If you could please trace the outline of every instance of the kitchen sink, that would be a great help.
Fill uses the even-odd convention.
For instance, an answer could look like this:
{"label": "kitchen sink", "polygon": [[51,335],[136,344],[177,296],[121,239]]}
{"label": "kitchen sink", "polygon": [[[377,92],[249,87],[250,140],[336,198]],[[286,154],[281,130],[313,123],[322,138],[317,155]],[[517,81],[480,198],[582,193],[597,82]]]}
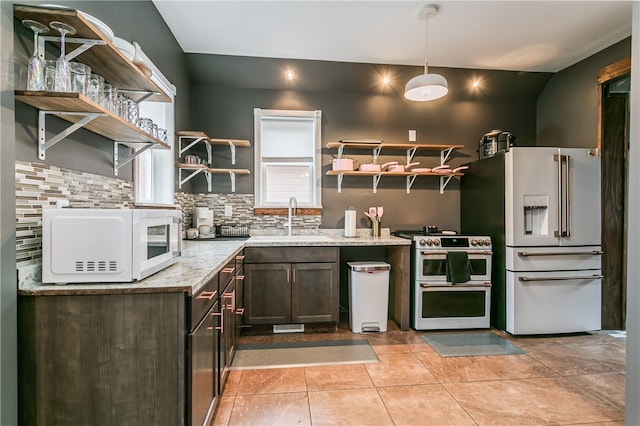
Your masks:
{"label": "kitchen sink", "polygon": [[251,236],[250,240],[257,241],[306,241],[313,242],[332,241],[331,237],[324,235],[294,235],[290,236],[284,235],[263,235],[259,236]]}

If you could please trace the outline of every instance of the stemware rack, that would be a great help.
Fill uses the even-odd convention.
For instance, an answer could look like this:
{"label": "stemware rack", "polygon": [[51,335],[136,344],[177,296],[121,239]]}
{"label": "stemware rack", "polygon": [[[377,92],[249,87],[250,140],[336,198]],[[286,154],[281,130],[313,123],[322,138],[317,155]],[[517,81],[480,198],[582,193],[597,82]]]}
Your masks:
{"label": "stemware rack", "polygon": [[[407,144],[390,144],[379,142],[375,143],[369,142],[352,142],[341,141],[337,142],[330,142],[325,146],[330,149],[338,149],[337,157],[341,158],[345,149],[371,150],[373,158],[373,163],[377,163],[382,150],[406,150],[406,163],[409,164],[413,159],[417,150],[423,150],[440,151],[440,165],[445,165],[454,150],[464,148],[464,145],[439,145],[433,144],[429,145]],[[415,171],[398,172],[372,171],[358,171],[328,170],[326,176],[338,176],[338,181],[337,190],[341,193],[344,176],[367,176],[372,177],[372,187],[373,193],[377,193],[377,188],[382,176],[401,176],[406,177],[406,192],[409,194],[415,180],[419,176],[435,176],[439,177],[439,192],[442,194],[452,178],[462,176],[462,173],[414,172]]]}
{"label": "stemware rack", "polygon": [[[207,153],[207,164],[194,164],[180,163],[177,165],[179,173],[179,187],[197,175],[203,173],[207,182],[208,192],[212,192],[212,174],[228,174],[231,182],[231,192],[235,192],[236,184],[236,175],[247,175],[251,172],[247,169],[215,168],[208,167],[213,163],[212,145],[227,145],[231,153],[231,161],[232,165],[236,165],[236,147],[251,147],[249,140],[229,139],[222,139],[210,138],[206,133],[198,131],[179,131],[177,133],[179,144],[179,158],[197,144],[204,143]],[[188,173],[184,178],[182,173]]]}
{"label": "stemware rack", "polygon": [[[113,155],[114,175],[118,176],[118,170],[148,149],[170,149],[169,145],[145,132],[84,96],[77,93],[15,90],[15,99],[39,109],[38,122],[38,158],[44,161],[47,150],[82,127],[113,141]],[[60,21],[73,27],[76,31],[75,37],[65,37],[66,45],[80,45],[66,54],[67,60],[78,58],[114,86],[127,92],[128,97],[139,103],[143,101],[170,102],[171,98],[158,87],[141,69],[128,59],[86,19],[75,10],[22,5],[14,5],[14,17],[20,20],[29,19],[48,25],[52,21]],[[46,117],[51,115],[64,119],[72,124],[64,130],[46,140]],[[39,36],[38,45],[38,54],[44,57],[45,41],[59,45],[61,37],[51,36]],[[123,158],[119,157],[119,147],[122,145],[132,148],[132,153]]]}

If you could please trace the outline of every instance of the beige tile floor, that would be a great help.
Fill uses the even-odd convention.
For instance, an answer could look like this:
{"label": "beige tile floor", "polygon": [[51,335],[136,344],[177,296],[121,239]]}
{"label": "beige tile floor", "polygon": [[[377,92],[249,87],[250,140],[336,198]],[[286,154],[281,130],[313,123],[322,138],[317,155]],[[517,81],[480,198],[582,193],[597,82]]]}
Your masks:
{"label": "beige tile floor", "polygon": [[352,333],[342,321],[337,330],[313,329],[301,334],[273,334],[255,329],[241,337],[241,343],[367,338],[380,359],[380,363],[311,367],[231,371],[215,419],[215,425],[530,425],[624,425],[625,340],[602,333],[547,337],[513,337],[492,329],[526,351],[524,355],[457,357],[442,358],[414,331],[401,331],[391,322],[386,333],[361,335]]}

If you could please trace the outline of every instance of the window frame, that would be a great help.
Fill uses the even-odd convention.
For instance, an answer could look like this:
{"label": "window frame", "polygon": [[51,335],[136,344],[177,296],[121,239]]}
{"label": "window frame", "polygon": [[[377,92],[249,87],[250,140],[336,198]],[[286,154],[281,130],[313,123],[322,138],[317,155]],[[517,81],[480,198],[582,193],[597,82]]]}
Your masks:
{"label": "window frame", "polygon": [[[170,146],[169,150],[150,149],[134,159],[133,170],[134,204],[139,206],[148,205],[174,205],[175,183],[175,102],[176,89],[148,59],[145,63],[151,64],[152,72],[151,80],[170,98],[170,102],[157,102],[163,106],[163,114],[165,121],[161,127],[167,129],[167,139],[166,143]],[[141,185],[147,185],[151,187],[151,198],[141,199]],[[145,170],[144,162],[150,162],[152,169],[147,174],[143,174]],[[143,103],[152,101],[143,101]]]}
{"label": "window frame", "polygon": [[[299,167],[302,163],[311,165],[310,169],[312,174],[309,178],[310,202],[302,202],[298,199],[298,208],[322,209],[322,187],[321,142],[322,110],[307,111],[299,110],[283,110],[254,108],[254,138],[255,142],[254,159],[254,193],[255,209],[279,208],[288,207],[289,197],[286,201],[268,202],[265,198],[265,167],[271,164],[276,165],[290,164]],[[301,161],[301,157],[286,157],[272,158],[266,162],[262,155],[262,143],[263,135],[262,126],[263,120],[275,120],[273,119],[286,121],[287,119],[298,120],[308,120],[312,122],[313,128],[313,156],[310,161]]]}

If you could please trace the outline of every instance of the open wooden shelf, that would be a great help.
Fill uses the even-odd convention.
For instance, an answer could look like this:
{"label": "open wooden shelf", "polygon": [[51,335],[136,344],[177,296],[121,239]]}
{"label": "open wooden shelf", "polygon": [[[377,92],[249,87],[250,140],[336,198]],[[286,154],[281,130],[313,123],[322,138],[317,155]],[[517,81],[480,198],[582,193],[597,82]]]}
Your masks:
{"label": "open wooden shelf", "polygon": [[72,113],[91,113],[102,114],[82,127],[114,141],[145,143],[152,143],[159,148],[170,149],[169,145],[145,132],[82,95],[77,93],[33,91],[15,91],[15,98],[42,111],[53,112],[59,112],[54,115],[72,123],[78,123],[84,116]]}
{"label": "open wooden shelf", "polygon": [[[141,92],[139,96],[144,96],[145,92],[154,93],[144,100],[160,102],[171,102],[170,97],[166,94],[137,66],[129,60],[86,19],[74,9],[49,8],[39,6],[19,5],[14,5],[14,17],[19,20],[31,19],[48,26],[53,21],[60,21],[73,27],[77,32],[71,38],[95,39],[104,41],[105,45],[95,45],[77,56],[77,60],[87,65],[96,73],[102,76],[105,80],[116,88],[133,92],[126,95],[136,100],[135,92]],[[67,41],[67,53],[73,49],[74,43]],[[53,31],[47,35],[54,35],[55,31]]]}
{"label": "open wooden shelf", "polygon": [[413,143],[404,144],[386,143],[369,143],[347,142],[328,142],[325,148],[336,149],[342,146],[345,148],[360,149],[367,149],[369,150],[378,148],[386,150],[406,150],[415,148],[419,150],[429,150],[440,151],[450,149],[460,149],[464,148],[464,145],[449,145],[431,144],[425,145]]}
{"label": "open wooden shelf", "polygon": [[381,172],[359,171],[349,171],[331,170],[326,173],[327,176],[336,176],[340,175],[349,176],[400,176],[404,177],[411,176],[436,176],[440,177],[457,176],[463,176],[463,173],[449,173],[427,172]]}

